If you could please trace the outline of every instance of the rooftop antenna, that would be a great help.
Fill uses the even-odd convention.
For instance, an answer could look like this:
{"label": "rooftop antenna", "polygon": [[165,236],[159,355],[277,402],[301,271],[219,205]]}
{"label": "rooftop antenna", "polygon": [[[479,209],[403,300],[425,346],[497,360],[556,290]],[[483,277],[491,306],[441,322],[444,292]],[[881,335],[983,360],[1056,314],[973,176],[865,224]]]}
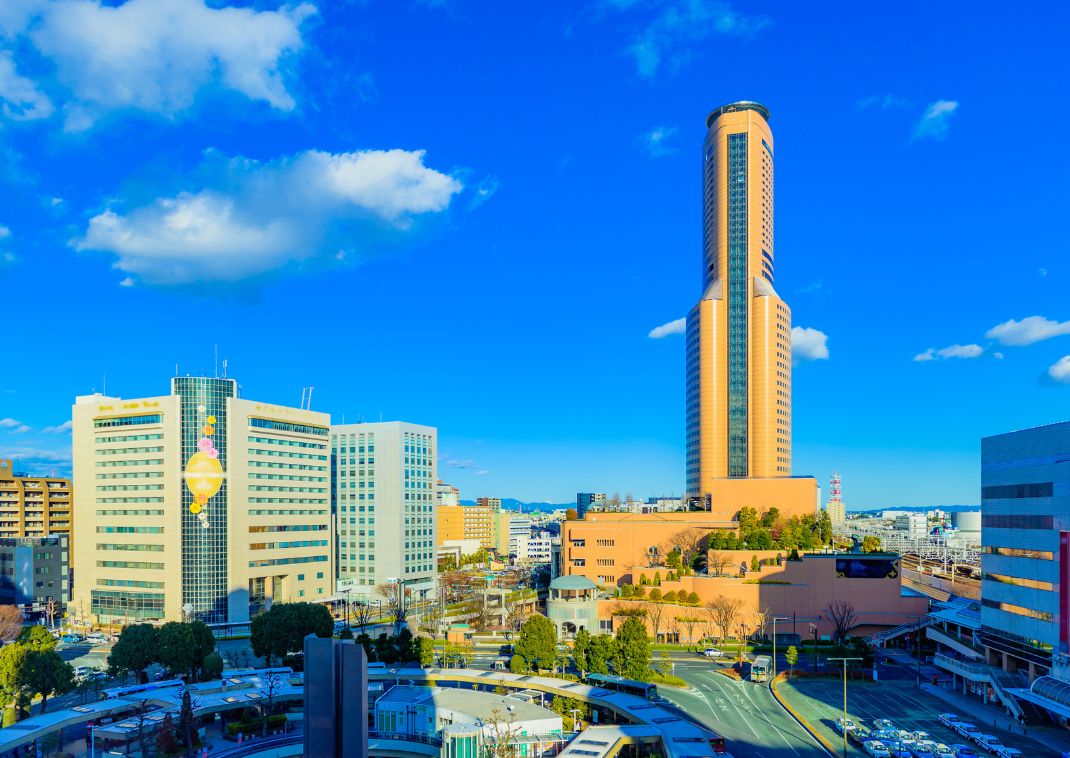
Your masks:
{"label": "rooftop antenna", "polygon": [[223,361],[223,378],[227,378],[228,361],[225,358]]}
{"label": "rooftop antenna", "polygon": [[107,396],[106,383],[106,370],[103,375],[103,395]]}
{"label": "rooftop antenna", "polygon": [[308,389],[308,395],[307,406],[306,410],[311,410],[312,397],[312,393],[314,389],[314,386],[310,386]]}
{"label": "rooftop antenna", "polygon": [[214,350],[214,376],[217,380],[219,377],[219,371],[218,348],[217,344],[213,346]]}
{"label": "rooftop antenna", "polygon": [[302,387],[302,392],[301,396],[300,409],[304,409],[305,405],[305,401],[307,389],[308,388]]}

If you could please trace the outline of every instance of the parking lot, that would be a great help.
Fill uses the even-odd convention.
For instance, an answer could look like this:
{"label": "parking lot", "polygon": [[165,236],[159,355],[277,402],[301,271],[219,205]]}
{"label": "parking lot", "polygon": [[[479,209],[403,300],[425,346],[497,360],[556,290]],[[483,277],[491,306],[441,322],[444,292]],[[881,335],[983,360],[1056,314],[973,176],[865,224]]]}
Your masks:
{"label": "parking lot", "polygon": [[[848,718],[867,728],[872,727],[874,719],[890,719],[898,728],[909,731],[927,731],[934,741],[949,745],[968,742],[938,721],[939,714],[953,710],[943,701],[918,690],[909,682],[876,682],[848,682]],[[835,729],[836,718],[842,718],[843,689],[842,681],[819,679],[797,679],[780,685],[777,692],[833,746],[842,749],[842,736]],[[1013,724],[1014,733],[1008,730],[1009,722],[1004,718],[994,725],[981,723],[960,713],[962,720],[972,722],[983,732],[998,737],[1006,746],[1019,748],[1025,756],[1047,756],[1060,754],[1022,734],[1020,726]],[[852,744],[848,747],[848,756],[866,756],[862,749]]]}

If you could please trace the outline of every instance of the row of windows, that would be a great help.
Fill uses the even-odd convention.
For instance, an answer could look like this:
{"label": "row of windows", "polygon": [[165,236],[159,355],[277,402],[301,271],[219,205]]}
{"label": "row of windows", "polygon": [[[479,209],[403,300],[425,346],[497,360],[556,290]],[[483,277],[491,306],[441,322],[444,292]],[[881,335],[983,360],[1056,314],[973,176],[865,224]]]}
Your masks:
{"label": "row of windows", "polygon": [[329,432],[328,428],[301,424],[257,418],[249,418],[249,425],[255,428],[259,428],[277,431],[318,436],[328,436]]}
{"label": "row of windows", "polygon": [[1010,557],[1016,557],[1041,560],[1052,560],[1054,556],[1051,551],[1034,550],[1002,547],[997,547],[986,545],[981,548],[983,553]]}
{"label": "row of windows", "polygon": [[1052,515],[995,514],[982,515],[982,526],[989,528],[1028,529],[1038,529],[1049,530],[1053,529],[1054,519]]}
{"label": "row of windows", "polygon": [[96,516],[160,516],[164,515],[163,509],[97,509]]}
{"label": "row of windows", "polygon": [[1049,622],[1053,621],[1053,614],[1012,604],[985,598],[981,601],[983,606],[1042,621]]}
{"label": "row of windows", "polygon": [[270,461],[262,461],[253,459],[247,462],[250,467],[283,469],[307,471],[317,471],[326,472],[328,467],[301,463],[286,463]]}
{"label": "row of windows", "polygon": [[269,543],[251,543],[249,547],[252,550],[263,550],[284,549],[317,547],[327,547],[327,540],[303,540],[296,541]]}
{"label": "row of windows", "polygon": [[292,532],[309,531],[323,531],[327,530],[327,525],[323,524],[317,524],[290,525],[249,526],[249,533],[256,533]]}
{"label": "row of windows", "polygon": [[272,474],[250,473],[249,479],[273,480],[282,481],[298,481],[321,482],[327,482],[326,476],[311,476],[291,474]]}
{"label": "row of windows", "polygon": [[983,578],[992,581],[1017,586],[1048,591],[1054,591],[1054,586],[1051,582],[1029,579],[994,573],[988,572],[983,574]]}
{"label": "row of windows", "polygon": [[315,454],[253,448],[249,448],[249,454],[254,455],[259,455],[271,457],[278,457],[294,459],[326,461],[329,456]]}
{"label": "row of windows", "polygon": [[132,569],[155,570],[164,570],[164,563],[159,563],[128,561],[106,561],[98,560],[96,563],[97,567],[106,568],[119,568]]}
{"label": "row of windows", "polygon": [[267,504],[322,504],[325,498],[269,498],[252,497],[248,498],[248,503]]}
{"label": "row of windows", "polygon": [[308,448],[326,451],[327,447],[324,443],[272,438],[267,438],[256,436],[249,436],[247,442],[289,447]]}
{"label": "row of windows", "polygon": [[326,515],[327,511],[320,509],[253,509],[249,511],[249,515],[256,516],[309,516]]}
{"label": "row of windows", "polygon": [[164,546],[152,544],[131,544],[109,543],[96,543],[96,549],[103,551],[126,551],[149,552],[164,552]]}
{"label": "row of windows", "polygon": [[137,466],[160,465],[164,465],[164,459],[131,459],[133,460],[110,461],[102,461],[95,463],[96,467],[122,467]]}
{"label": "row of windows", "polygon": [[164,475],[162,471],[150,471],[146,472],[141,471],[137,472],[120,472],[98,473],[95,475],[95,479],[104,480],[139,478],[162,478]]}
{"label": "row of windows", "polygon": [[165,582],[138,580],[109,579],[98,579],[99,585],[114,587],[130,587],[150,589],[164,589]]}
{"label": "row of windows", "polygon": [[107,456],[146,453],[162,453],[165,449],[161,446],[155,446],[151,447],[132,447],[108,449],[99,449],[94,452],[99,456]]}
{"label": "row of windows", "polygon": [[103,498],[96,498],[96,502],[99,504],[138,503],[164,503],[164,497],[105,497]]}
{"label": "row of windows", "polygon": [[144,534],[163,534],[164,527],[150,526],[143,527],[139,526],[96,526],[96,533]]}
{"label": "row of windows", "polygon": [[142,415],[100,419],[94,419],[94,428],[104,428],[161,423],[162,416],[159,414],[147,414]]}
{"label": "row of windows", "polygon": [[249,567],[252,568],[318,562],[323,562],[327,561],[327,556],[323,555],[316,555],[314,556],[299,556],[283,558],[266,559],[253,561],[249,561]]}
{"label": "row of windows", "polygon": [[156,434],[150,434],[128,435],[105,437],[99,437],[94,440],[97,444],[107,443],[120,443],[133,441],[156,440],[163,439],[163,435],[158,433]]}
{"label": "row of windows", "polygon": [[1053,497],[1053,482],[1043,482],[1039,483],[1014,484],[1006,485],[995,485],[982,487],[982,499],[1021,499],[1047,497]]}
{"label": "row of windows", "polygon": [[164,489],[164,485],[160,484],[131,484],[127,485],[98,485],[95,487],[96,491],[159,491]]}

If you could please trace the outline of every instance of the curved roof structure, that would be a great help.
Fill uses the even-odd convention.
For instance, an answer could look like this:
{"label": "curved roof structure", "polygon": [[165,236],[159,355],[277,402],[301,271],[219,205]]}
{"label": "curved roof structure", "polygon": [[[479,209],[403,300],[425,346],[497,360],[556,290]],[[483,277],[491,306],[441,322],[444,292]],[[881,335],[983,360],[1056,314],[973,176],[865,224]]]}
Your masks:
{"label": "curved roof structure", "polygon": [[770,112],[767,107],[759,103],[752,101],[738,101],[737,102],[726,104],[715,109],[708,115],[706,123],[709,129],[721,114],[752,110],[758,113],[768,122],[770,118]]}
{"label": "curved roof structure", "polygon": [[564,576],[559,576],[550,583],[550,589],[557,590],[592,590],[597,589],[597,585],[592,581],[586,577],[578,575],[566,575]]}

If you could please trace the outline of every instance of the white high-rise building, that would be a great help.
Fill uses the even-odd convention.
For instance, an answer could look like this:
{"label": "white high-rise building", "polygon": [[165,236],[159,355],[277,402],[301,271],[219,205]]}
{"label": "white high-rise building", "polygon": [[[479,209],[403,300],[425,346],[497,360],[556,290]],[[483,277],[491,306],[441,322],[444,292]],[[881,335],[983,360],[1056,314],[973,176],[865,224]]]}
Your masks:
{"label": "white high-rise building", "polygon": [[328,414],[240,399],[236,380],[224,378],[175,377],[169,395],[132,399],[94,395],[78,397],[73,408],[74,511],[80,537],[73,542],[77,571],[72,599],[74,613],[97,623],[149,622],[195,618],[214,624],[240,626],[271,603],[324,599],[333,594]]}
{"label": "white high-rise building", "polygon": [[436,573],[437,522],[436,517],[437,430],[433,427],[401,422],[381,422],[331,426],[331,444],[333,511],[336,521],[336,550],[339,586],[363,595],[373,595],[377,585],[398,581],[404,583],[411,598],[415,600],[434,588]]}
{"label": "white high-rise building", "polygon": [[518,540],[530,538],[532,521],[531,517],[518,513],[516,514],[510,514],[509,527],[509,548],[510,554],[516,555],[518,551]]}

